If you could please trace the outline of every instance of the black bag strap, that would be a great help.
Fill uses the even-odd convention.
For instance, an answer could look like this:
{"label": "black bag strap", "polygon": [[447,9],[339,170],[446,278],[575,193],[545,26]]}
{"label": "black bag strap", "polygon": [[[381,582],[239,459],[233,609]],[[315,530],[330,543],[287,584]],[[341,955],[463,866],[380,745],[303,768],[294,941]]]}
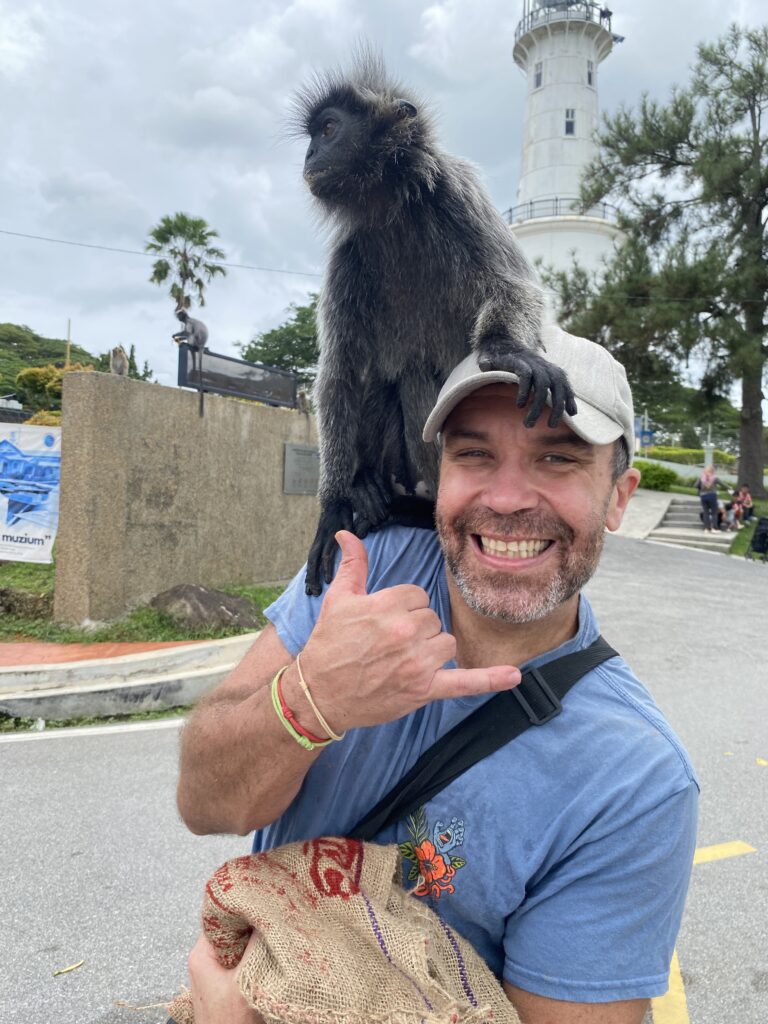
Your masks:
{"label": "black bag strap", "polygon": [[350,838],[369,840],[383,829],[413,812],[475,764],[511,741],[532,725],[542,726],[562,711],[562,699],[574,684],[593,668],[617,654],[600,635],[589,647],[554,660],[537,668],[525,669],[519,686],[497,694],[439,739],[423,753],[407,773],[351,831]]}

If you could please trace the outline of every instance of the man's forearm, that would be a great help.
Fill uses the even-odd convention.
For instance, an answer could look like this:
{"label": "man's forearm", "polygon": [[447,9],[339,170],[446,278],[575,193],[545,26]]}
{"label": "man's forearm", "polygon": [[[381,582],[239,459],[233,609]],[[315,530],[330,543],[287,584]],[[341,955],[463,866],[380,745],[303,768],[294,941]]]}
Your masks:
{"label": "man's forearm", "polygon": [[180,814],[190,830],[198,834],[229,832],[244,835],[275,820],[291,802],[317,754],[303,749],[290,737],[276,716],[272,703],[269,685],[275,671],[293,661],[269,626],[242,662],[219,688],[202,701],[182,733],[180,771],[177,797]]}

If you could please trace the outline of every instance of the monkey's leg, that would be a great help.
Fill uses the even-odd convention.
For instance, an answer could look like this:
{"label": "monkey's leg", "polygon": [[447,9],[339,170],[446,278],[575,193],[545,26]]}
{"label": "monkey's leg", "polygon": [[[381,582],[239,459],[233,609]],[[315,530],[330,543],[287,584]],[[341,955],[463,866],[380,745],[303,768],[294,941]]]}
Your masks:
{"label": "monkey's leg", "polygon": [[359,350],[358,325],[351,324],[349,333],[339,331],[324,341],[315,389],[320,439],[320,494],[321,512],[316,534],[308,555],[305,588],[307,595],[321,594],[323,582],[329,583],[333,577],[337,545],[334,535],[341,529],[352,530],[354,525],[352,494],[355,476],[359,465],[361,418],[363,403],[366,362]]}
{"label": "monkey's leg", "polygon": [[439,382],[426,370],[417,371],[411,367],[400,382],[400,398],[404,429],[404,454],[412,486],[412,493],[423,498],[434,500],[437,489],[438,465],[438,450],[435,443],[425,443],[422,438],[423,426],[435,402],[439,388]]}
{"label": "monkey's leg", "polygon": [[362,538],[388,521],[394,482],[398,483],[409,493],[413,488],[404,448],[404,428],[399,389],[396,385],[372,379],[367,387],[364,403],[364,419],[360,431],[360,465],[352,488],[352,500],[355,516],[355,533]]}

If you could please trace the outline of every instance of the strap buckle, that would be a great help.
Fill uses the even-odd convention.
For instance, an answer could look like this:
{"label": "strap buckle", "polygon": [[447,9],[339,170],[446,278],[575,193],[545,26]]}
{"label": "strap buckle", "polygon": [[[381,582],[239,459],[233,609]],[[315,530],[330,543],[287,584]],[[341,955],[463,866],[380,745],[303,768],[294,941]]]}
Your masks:
{"label": "strap buckle", "polygon": [[[562,709],[561,701],[553,691],[541,673],[535,668],[528,668],[524,673],[521,683],[510,691],[519,703],[532,725],[539,726],[545,724],[561,713]],[[529,685],[535,681],[538,686],[538,691],[535,686],[531,688],[529,695],[537,705],[536,709],[521,691],[523,683]],[[545,707],[548,701],[549,708]]]}

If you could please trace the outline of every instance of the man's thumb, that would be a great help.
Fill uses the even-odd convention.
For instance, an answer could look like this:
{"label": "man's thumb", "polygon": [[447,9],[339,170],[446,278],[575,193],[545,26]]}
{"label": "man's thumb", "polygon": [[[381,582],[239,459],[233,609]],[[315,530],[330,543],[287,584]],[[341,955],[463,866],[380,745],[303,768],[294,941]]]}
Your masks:
{"label": "man's thumb", "polygon": [[362,541],[354,534],[345,530],[341,530],[336,533],[335,538],[341,550],[342,557],[339,567],[329,588],[336,593],[367,594],[368,557],[366,548]]}

